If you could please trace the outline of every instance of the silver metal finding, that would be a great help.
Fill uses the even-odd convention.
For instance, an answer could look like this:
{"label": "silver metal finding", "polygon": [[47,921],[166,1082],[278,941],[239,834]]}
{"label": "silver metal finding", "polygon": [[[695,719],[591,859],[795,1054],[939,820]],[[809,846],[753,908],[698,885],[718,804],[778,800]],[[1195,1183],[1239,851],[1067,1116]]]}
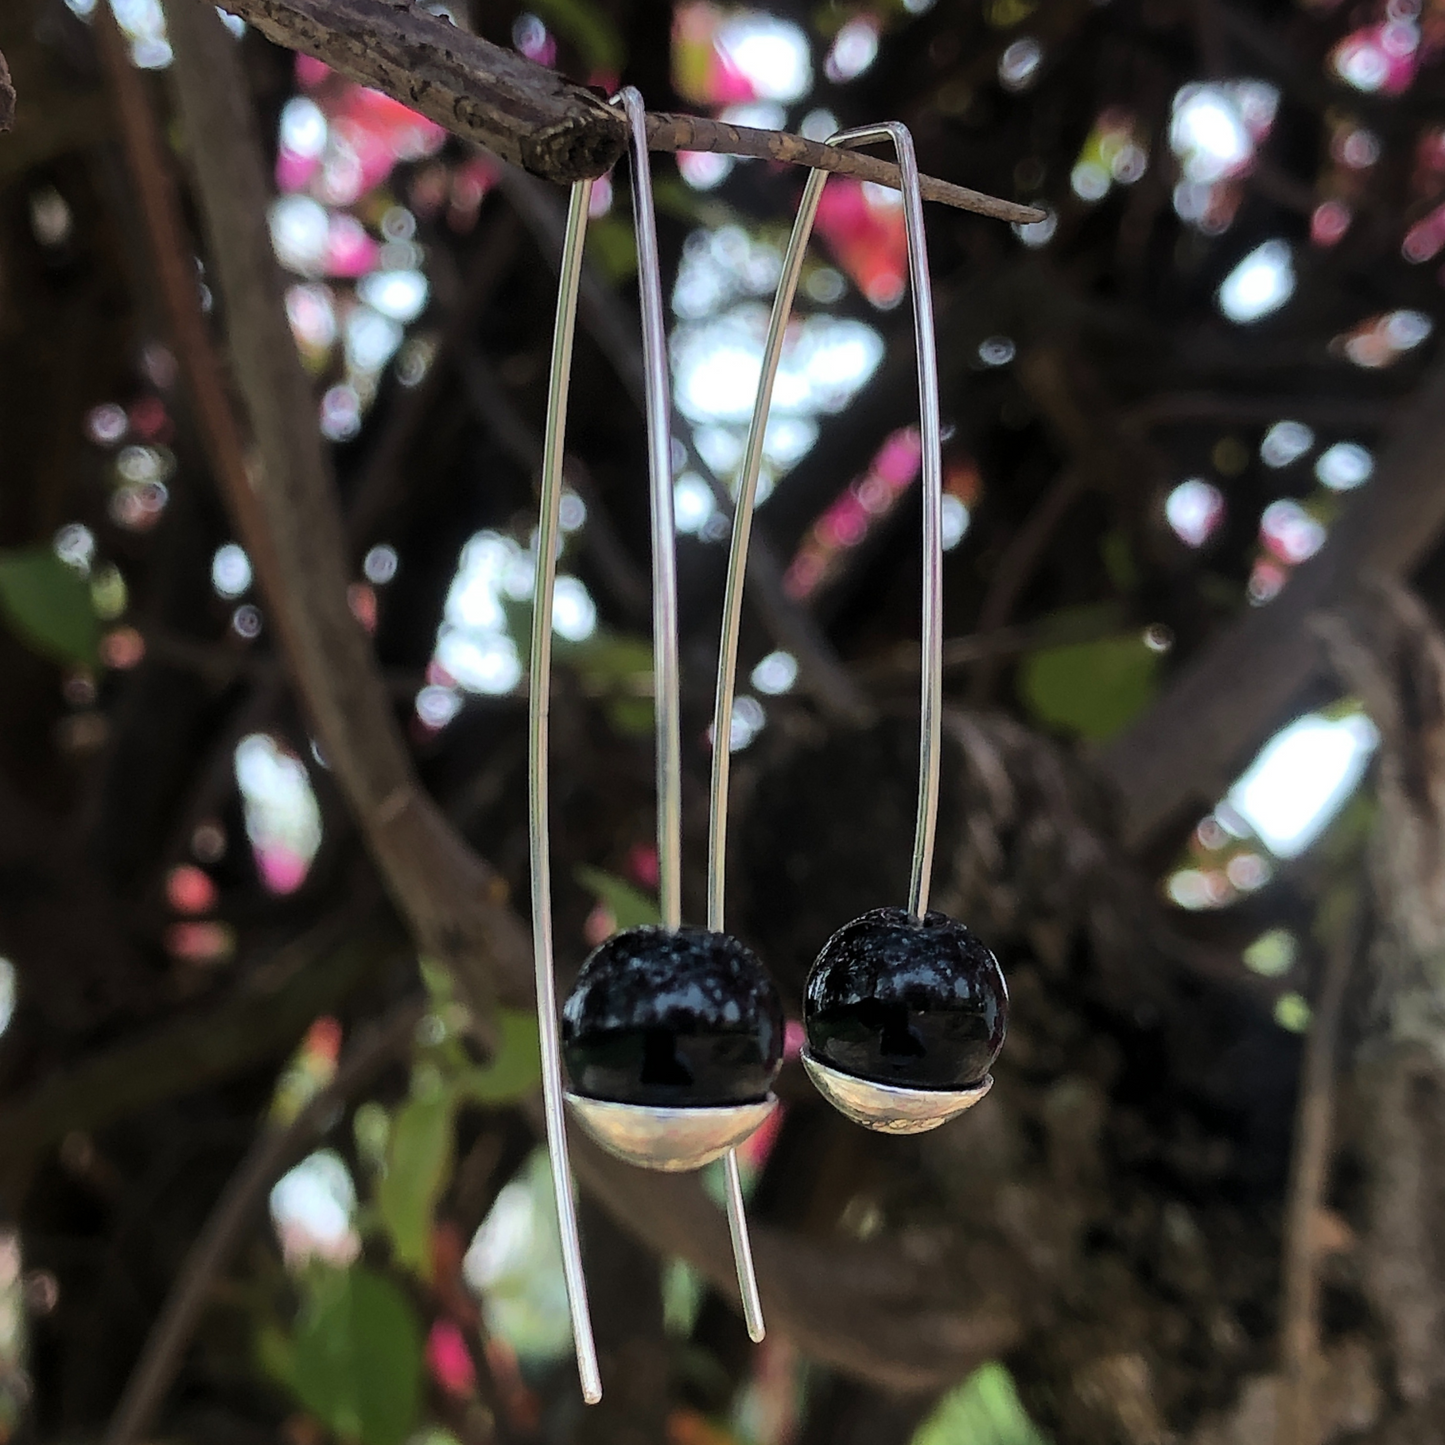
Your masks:
{"label": "silver metal finding", "polygon": [[[927,911],[935,846],[940,774],[942,705],[942,439],[932,294],[925,240],[919,174],[911,135],[903,124],[892,122],[836,133],[827,144],[851,148],[890,140],[896,151],[901,178],[917,355],[922,466],[923,552],[920,772],[909,902],[910,913],[921,921]],[[785,332],[827,172],[812,170],[806,183],[784,261],[768,329],[757,398],[744,451],[725,614],[724,639],[732,626],[735,649],[742,578],[737,562],[738,529],[744,518],[750,524],[775,377],[780,363]],[[804,1049],[802,1062],[821,1093],[851,1120],[884,1133],[915,1133],[934,1128],[970,1107],[987,1093],[992,1078],[966,1090],[902,1089],[838,1072]],[[722,907],[726,812],[716,802],[727,794],[727,749],[715,746],[713,772],[712,863],[709,898]],[[727,660],[726,715],[722,664],[719,671],[717,729],[722,734],[731,715],[735,651]]]}
{"label": "silver metal finding", "polygon": [[[531,658],[531,833],[535,959],[549,1153],[558,1206],[567,1283],[584,1398],[595,1403],[601,1393],[583,1276],[565,1132],[564,1097],[590,1135],[616,1156],[647,1168],[692,1170],[726,1153],[727,1212],[749,1334],[758,1341],[763,1328],[734,1147],[754,1131],[777,1104],[773,1096],[756,1104],[718,1109],[660,1109],[596,1100],[565,1091],[562,1076],[552,948],[546,766],[553,592],[568,388],[578,288],[592,183],[574,186],[560,278],[544,455]],[[642,96],[629,86],[616,97],[627,115],[642,322],[652,540],[659,892],[661,923],[672,931],[681,925],[681,731],[669,385],[659,257]]]}
{"label": "silver metal finding", "polygon": [[978,1085],[958,1090],[903,1088],[845,1073],[822,1062],[807,1048],[801,1056],[807,1073],[821,1094],[850,1120],[875,1131],[898,1135],[923,1133],[940,1126],[978,1103],[991,1089],[994,1079],[988,1074]]}
{"label": "silver metal finding", "polygon": [[582,1394],[588,1403],[600,1402],[602,1390],[583,1269],[567,1141],[553,955],[548,794],[548,755],[553,605],[567,407],[576,313],[586,227],[593,183],[587,180],[573,185],[560,270],[544,446],[529,674],[529,787],[531,894],[535,974],[547,1143],[560,1229],[564,1271]]}
{"label": "silver metal finding", "polygon": [[[805,227],[802,212],[809,204],[806,192],[784,264],[771,317],[756,398],[738,483],[724,593],[715,698],[710,795],[707,926],[717,932],[725,931],[726,860],[732,717],[734,706],[743,592],[766,426],[781,353],[783,336],[817,205],[817,195],[813,196]],[[766,1332],[751,1253],[740,1176],[735,1153],[729,1152],[726,1162],[727,1207],[735,1260],[748,1332],[752,1341],[761,1342]]]}
{"label": "silver metal finding", "polygon": [[[933,306],[917,162],[910,131],[901,123],[889,122],[835,133],[826,144],[850,149],[891,140],[897,154],[901,180],[917,353],[922,469],[923,529],[922,651],[920,776],[910,890],[909,912],[921,920],[927,910],[935,845],[940,773],[942,710],[942,439]],[[734,650],[727,667],[729,721],[742,576],[736,565],[738,528],[744,519],[750,525],[772,395],[793,300],[828,171],[813,170],[806,183],[784,261],[767,333],[758,392],[743,457],[725,610],[724,639],[731,633]],[[710,896],[721,898],[726,819],[716,807],[713,815]],[[714,750],[713,792],[719,792],[719,750]],[[720,662],[718,716],[722,716],[723,670]],[[726,750],[722,751],[721,788],[726,790]]]}
{"label": "silver metal finding", "polygon": [[713,1107],[675,1107],[639,1106],[569,1093],[566,1099],[586,1129],[609,1153],[635,1166],[667,1172],[684,1172],[698,1169],[732,1151],[734,1147],[756,1131],[776,1106],[776,1098],[736,1105]]}

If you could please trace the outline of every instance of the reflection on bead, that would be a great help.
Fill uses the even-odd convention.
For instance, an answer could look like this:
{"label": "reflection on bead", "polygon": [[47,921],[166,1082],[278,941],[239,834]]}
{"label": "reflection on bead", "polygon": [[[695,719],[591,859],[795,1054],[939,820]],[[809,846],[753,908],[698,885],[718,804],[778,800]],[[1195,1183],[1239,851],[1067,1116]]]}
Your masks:
{"label": "reflection on bead", "polygon": [[784,1019],[778,991],[750,950],[728,935],[686,926],[675,931],[649,926],[625,930],[590,954],[562,1011],[562,1055],[575,1094],[594,1099],[659,1108],[706,1108],[764,1100],[782,1062]]}
{"label": "reflection on bead", "polygon": [[994,955],[964,927],[940,913],[930,913],[920,922],[901,909],[876,909],[844,926],[827,941],[812,969],[805,990],[804,1015],[810,1053],[819,1062],[842,1073],[899,1088],[926,1090],[962,1090],[980,1085],[1005,1041],[1008,1000],[1004,978]]}

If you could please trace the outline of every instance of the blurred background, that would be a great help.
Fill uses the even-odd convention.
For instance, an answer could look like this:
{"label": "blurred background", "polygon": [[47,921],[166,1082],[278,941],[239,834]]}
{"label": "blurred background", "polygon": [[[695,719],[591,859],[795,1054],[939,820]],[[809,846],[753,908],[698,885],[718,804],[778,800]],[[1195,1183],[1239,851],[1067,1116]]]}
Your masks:
{"label": "blurred background", "polygon": [[[749,1345],[717,1246],[719,1179],[677,1196],[578,1165],[606,1400],[580,1405],[538,1111],[535,1025],[513,994],[480,1034],[475,992],[415,925],[295,687],[290,625],[222,473],[256,477],[244,372],[200,197],[216,152],[190,136],[173,85],[187,61],[157,0],[7,0],[0,35],[18,99],[0,168],[0,1440],[741,1445],[1242,1445],[1445,1440],[1445,641],[1445,377],[1433,359],[1445,277],[1445,9],[1429,0],[780,0],[766,9],[695,0],[418,0],[414,7],[601,91],[636,84],[650,106],[822,139],[841,126],[904,120],[927,173],[1041,209],[1027,225],[927,207],[944,416],[945,758],[936,902],[990,942],[1009,976],[1014,1016],[989,1100],[933,1135],[872,1137],[833,1114],[805,1083],[793,1023],[776,1116],[744,1151],[771,1334]],[[526,663],[547,371],[566,194],[220,11],[261,143],[274,292],[305,374],[289,397],[319,438],[340,530],[315,534],[318,569],[343,564],[348,605],[416,773],[446,821],[490,867],[489,908],[526,930]],[[736,706],[730,923],[772,969],[795,1021],[810,960],[843,920],[905,897],[916,781],[921,449],[903,217],[898,193],[842,176],[825,187],[768,424]],[[655,917],[648,523],[635,253],[626,165],[595,185],[574,370],[557,598],[553,765],[557,946],[563,982],[613,930]],[[675,413],[674,486],[682,616],[686,913],[701,916],[713,676],[729,509],[801,169],[688,151],[653,157]],[[335,0],[367,25],[398,6]]]}

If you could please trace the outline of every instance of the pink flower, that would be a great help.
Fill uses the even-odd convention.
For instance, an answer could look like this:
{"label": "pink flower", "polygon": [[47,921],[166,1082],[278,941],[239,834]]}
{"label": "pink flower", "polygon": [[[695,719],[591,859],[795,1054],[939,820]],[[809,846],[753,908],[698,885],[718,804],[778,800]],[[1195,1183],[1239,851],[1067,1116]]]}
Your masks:
{"label": "pink flower", "polygon": [[434,1381],[447,1393],[457,1397],[470,1398],[476,1394],[477,1378],[475,1369],[459,1326],[451,1320],[442,1318],[434,1322],[428,1337],[426,1349],[427,1364]]}

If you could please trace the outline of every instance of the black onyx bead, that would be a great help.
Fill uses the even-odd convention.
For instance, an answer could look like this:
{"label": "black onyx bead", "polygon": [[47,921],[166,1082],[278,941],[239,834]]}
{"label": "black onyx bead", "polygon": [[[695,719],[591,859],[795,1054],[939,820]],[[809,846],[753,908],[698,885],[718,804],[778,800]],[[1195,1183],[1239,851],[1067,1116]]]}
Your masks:
{"label": "black onyx bead", "polygon": [[809,1048],[815,1058],[841,1072],[897,1087],[951,1090],[980,1084],[1004,1043],[1008,1005],[1006,984],[994,954],[964,927],[941,913],[929,912],[921,924],[903,909],[882,908],[871,911],[834,932],[814,963],[805,988],[804,1019]]}
{"label": "black onyx bead", "polygon": [[601,945],[588,957],[562,1010],[562,1054],[573,1091],[589,1098],[657,1107],[708,1107],[754,1102],[765,1098],[782,1062],[784,1015],[777,989],[751,950],[729,935],[686,926],[673,933],[658,926],[627,929]]}

